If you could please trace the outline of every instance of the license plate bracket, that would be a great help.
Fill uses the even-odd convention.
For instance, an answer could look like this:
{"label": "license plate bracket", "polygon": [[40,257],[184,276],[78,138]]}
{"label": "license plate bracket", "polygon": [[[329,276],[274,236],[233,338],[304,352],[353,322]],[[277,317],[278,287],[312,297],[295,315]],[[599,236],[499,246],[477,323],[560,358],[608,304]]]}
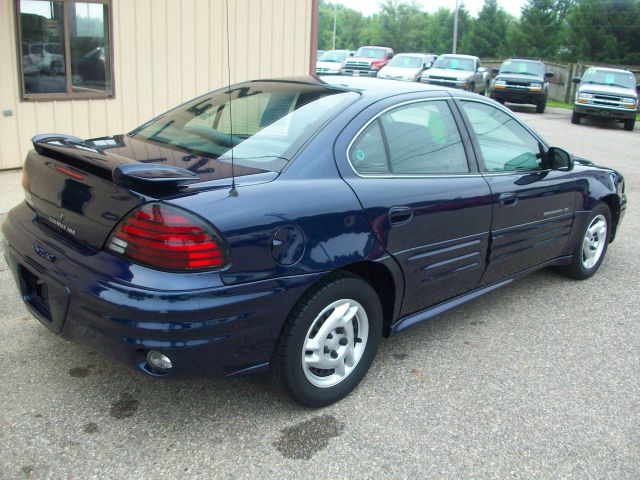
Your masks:
{"label": "license plate bracket", "polygon": [[69,290],[65,287],[52,280],[44,278],[25,266],[19,264],[18,269],[18,274],[23,300],[31,312],[43,324],[56,333],[61,332],[66,318],[66,314],[69,300]]}

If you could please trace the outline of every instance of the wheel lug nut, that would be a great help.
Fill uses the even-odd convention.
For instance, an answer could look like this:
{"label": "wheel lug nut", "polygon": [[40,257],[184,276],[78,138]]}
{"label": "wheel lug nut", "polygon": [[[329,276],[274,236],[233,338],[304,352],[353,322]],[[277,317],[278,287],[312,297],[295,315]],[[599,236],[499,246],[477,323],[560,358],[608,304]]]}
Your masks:
{"label": "wheel lug nut", "polygon": [[344,328],[340,327],[336,329],[336,333],[340,334],[344,334],[345,331]]}
{"label": "wheel lug nut", "polygon": [[331,353],[331,357],[335,359],[336,358],[338,357],[338,354],[334,349]]}
{"label": "wheel lug nut", "polygon": [[343,338],[345,337],[341,338],[339,342],[341,346],[345,346],[349,343],[348,342],[347,338]]}
{"label": "wheel lug nut", "polygon": [[333,336],[331,333],[327,335],[327,339],[332,339],[333,337]]}
{"label": "wheel lug nut", "polygon": [[331,351],[329,349],[326,345],[324,348],[324,353],[327,354]]}

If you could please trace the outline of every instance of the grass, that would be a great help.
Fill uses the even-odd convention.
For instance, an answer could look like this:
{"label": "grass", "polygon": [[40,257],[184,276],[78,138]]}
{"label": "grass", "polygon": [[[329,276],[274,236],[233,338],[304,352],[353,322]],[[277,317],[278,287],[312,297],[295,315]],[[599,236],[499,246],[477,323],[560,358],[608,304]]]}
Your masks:
{"label": "grass", "polygon": [[[561,108],[566,109],[573,110],[573,104],[567,103],[560,101],[548,99],[547,102],[547,106],[550,107]],[[636,114],[636,120],[640,120],[640,114]]]}

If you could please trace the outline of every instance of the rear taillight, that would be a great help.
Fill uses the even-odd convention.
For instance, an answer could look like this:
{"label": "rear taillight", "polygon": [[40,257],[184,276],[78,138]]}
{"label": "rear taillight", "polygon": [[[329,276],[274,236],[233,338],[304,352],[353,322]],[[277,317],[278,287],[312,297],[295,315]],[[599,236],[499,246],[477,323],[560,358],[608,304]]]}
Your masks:
{"label": "rear taillight", "polygon": [[220,237],[213,229],[197,218],[179,209],[162,204],[152,203],[139,207],[118,225],[108,240],[106,246],[108,251],[118,254],[135,262],[159,269],[180,272],[219,269],[225,267],[229,261],[227,251]]}

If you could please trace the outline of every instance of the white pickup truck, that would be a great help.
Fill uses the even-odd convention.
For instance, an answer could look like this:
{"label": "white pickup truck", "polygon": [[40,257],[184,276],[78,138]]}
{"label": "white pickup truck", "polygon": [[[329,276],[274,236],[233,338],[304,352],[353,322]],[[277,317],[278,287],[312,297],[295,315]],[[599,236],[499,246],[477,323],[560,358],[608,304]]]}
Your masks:
{"label": "white pickup truck", "polygon": [[489,87],[489,74],[486,68],[482,67],[479,58],[475,56],[452,54],[446,54],[438,57],[432,67],[424,72],[420,78],[421,82],[430,84],[439,85],[465,90],[478,93],[485,95]]}

